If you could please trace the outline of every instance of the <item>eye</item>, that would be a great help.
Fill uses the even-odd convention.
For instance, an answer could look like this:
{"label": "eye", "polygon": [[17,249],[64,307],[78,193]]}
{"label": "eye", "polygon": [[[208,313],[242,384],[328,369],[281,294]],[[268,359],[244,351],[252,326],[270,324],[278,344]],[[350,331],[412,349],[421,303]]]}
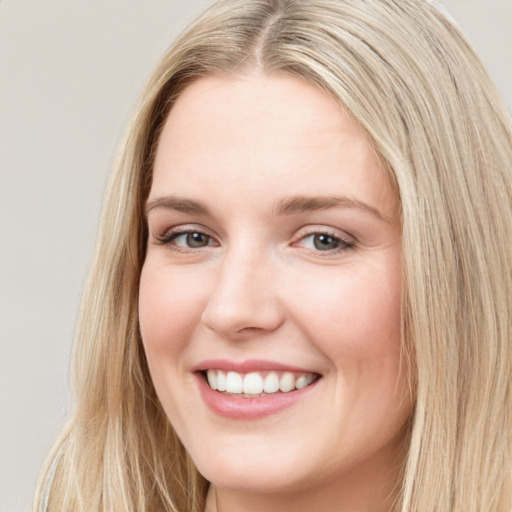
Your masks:
{"label": "eye", "polygon": [[211,237],[203,233],[190,231],[190,232],[175,233],[168,237],[166,243],[172,242],[176,245],[181,247],[190,248],[198,248],[205,247],[210,245],[214,245]]}
{"label": "eye", "polygon": [[211,246],[217,246],[218,242],[211,236],[199,230],[186,226],[178,226],[167,231],[161,235],[156,235],[157,244],[166,246],[171,250],[175,252],[188,252]]}
{"label": "eye", "polygon": [[341,251],[353,247],[353,243],[343,239],[342,238],[326,232],[316,232],[304,236],[294,245],[298,245],[310,250],[324,252],[334,252]]}

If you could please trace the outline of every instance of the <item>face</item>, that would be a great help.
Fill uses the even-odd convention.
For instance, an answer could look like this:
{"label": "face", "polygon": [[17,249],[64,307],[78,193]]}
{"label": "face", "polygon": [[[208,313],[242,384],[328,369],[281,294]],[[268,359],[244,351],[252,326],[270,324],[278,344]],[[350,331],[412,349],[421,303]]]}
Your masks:
{"label": "face", "polygon": [[296,78],[284,75],[252,75],[238,78],[206,77],[189,86],[177,100],[163,128],[157,151],[152,186],[147,204],[148,247],[140,284],[140,328],[153,382],[166,414],[201,473],[219,489],[286,492],[364,475],[370,478],[388,470],[396,459],[403,429],[411,410],[406,368],[401,366],[400,345],[401,247],[397,197],[375,153],[357,124],[326,93]]}

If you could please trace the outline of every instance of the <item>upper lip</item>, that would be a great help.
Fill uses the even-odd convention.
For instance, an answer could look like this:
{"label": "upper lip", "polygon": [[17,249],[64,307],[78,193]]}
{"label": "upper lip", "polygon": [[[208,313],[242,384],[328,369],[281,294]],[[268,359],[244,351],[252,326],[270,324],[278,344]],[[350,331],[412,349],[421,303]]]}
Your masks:
{"label": "upper lip", "polygon": [[253,359],[241,361],[233,361],[225,359],[212,359],[202,361],[193,368],[193,371],[199,372],[208,370],[209,369],[215,369],[227,371],[232,371],[245,374],[246,373],[261,371],[286,371],[298,373],[318,373],[311,369],[298,367],[273,361]]}

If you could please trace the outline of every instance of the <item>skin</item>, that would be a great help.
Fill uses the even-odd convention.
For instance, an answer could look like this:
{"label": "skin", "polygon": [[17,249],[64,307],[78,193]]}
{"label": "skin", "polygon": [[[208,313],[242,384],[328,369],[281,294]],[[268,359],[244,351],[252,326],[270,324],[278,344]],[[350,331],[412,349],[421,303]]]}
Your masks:
{"label": "skin", "polygon": [[[165,123],[158,146],[148,206],[149,243],[140,283],[140,328],[154,385],[167,415],[201,473],[211,482],[207,512],[306,511],[381,511],[389,508],[397,478],[404,432],[412,407],[400,351],[401,246],[397,195],[360,127],[326,94],[310,84],[290,76],[255,73],[238,77],[214,76],[200,79],[182,93]],[[261,359],[305,368],[322,376],[297,403],[263,418],[244,420],[222,417],[207,407],[199,391],[194,368],[200,361],[217,358],[238,361]],[[335,195],[344,198],[341,205],[276,213],[275,205],[292,197],[323,198]],[[176,209],[161,201],[170,195],[200,202],[208,212]],[[169,240],[174,232],[199,233],[200,245],[191,247],[186,233]],[[323,232],[340,246],[315,244]]]}

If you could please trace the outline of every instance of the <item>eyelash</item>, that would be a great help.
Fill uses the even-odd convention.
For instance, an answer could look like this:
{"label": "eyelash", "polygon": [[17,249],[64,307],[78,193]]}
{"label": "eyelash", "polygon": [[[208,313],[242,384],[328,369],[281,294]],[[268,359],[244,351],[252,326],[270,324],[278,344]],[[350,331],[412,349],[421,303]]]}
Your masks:
{"label": "eyelash", "polygon": [[173,242],[180,236],[198,234],[208,238],[210,241],[214,238],[203,231],[199,229],[194,229],[190,227],[185,226],[181,228],[176,228],[172,230],[167,231],[160,236],[157,236],[158,243],[161,245],[165,245],[169,247],[173,252],[182,253],[189,253],[201,248],[210,246],[210,244],[203,246],[195,248],[191,247],[186,247],[180,246]]}
{"label": "eyelash", "polygon": [[333,240],[334,243],[338,244],[338,246],[334,248],[323,251],[319,249],[314,249],[303,247],[312,254],[317,255],[321,254],[325,256],[335,255],[354,248],[355,244],[353,241],[350,241],[328,230],[313,230],[310,232],[302,235],[298,240],[291,245],[296,247],[299,242],[303,242],[309,238],[313,238],[316,236],[325,236]]}
{"label": "eyelash", "polygon": [[[159,244],[168,246],[171,251],[178,253],[190,253],[202,248],[218,245],[208,243],[205,245],[197,247],[188,247],[180,246],[173,242],[180,236],[189,235],[200,235],[208,238],[208,242],[215,239],[200,229],[193,229],[188,227],[174,229],[166,232],[157,238]],[[292,243],[292,246],[297,247],[300,242],[312,237],[319,236],[325,236],[331,239],[338,246],[324,251],[317,249],[304,247],[310,254],[327,256],[337,254],[354,248],[355,243],[345,239],[328,230],[312,230],[311,232],[303,234],[297,241]]]}

